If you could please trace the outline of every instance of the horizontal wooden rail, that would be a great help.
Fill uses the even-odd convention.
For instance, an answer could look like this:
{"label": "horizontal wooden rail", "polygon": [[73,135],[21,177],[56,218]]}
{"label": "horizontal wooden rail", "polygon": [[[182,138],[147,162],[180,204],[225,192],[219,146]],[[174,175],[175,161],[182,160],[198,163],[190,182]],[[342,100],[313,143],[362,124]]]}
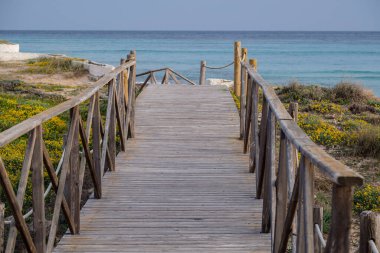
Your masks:
{"label": "horizontal wooden rail", "polygon": [[[90,179],[94,186],[94,198],[102,198],[102,178],[105,172],[115,170],[116,145],[125,150],[127,138],[134,138],[134,117],[136,93],[136,54],[132,50],[126,61],[122,58],[121,65],[100,79],[92,86],[73,98],[52,108],[38,114],[14,126],[0,134],[0,148],[21,137],[25,134],[29,135],[17,191],[15,193],[4,164],[0,157],[0,182],[7,199],[8,207],[13,215],[4,223],[9,225],[9,229],[5,248],[5,252],[14,252],[16,245],[16,238],[19,233],[27,252],[52,252],[59,227],[59,218],[62,211],[71,233],[76,234],[80,232],[80,204],[85,173],[85,169],[89,170]],[[62,155],[58,166],[55,170],[43,137],[43,123],[48,121],[66,112],[70,112],[70,119]],[[56,192],[51,220],[50,230],[47,232],[45,199],[49,194],[50,188]],[[22,211],[29,177],[31,173],[32,199],[32,209],[23,215]],[[101,104],[100,93],[105,91],[101,88],[107,88],[107,107],[104,115],[100,108]],[[87,115],[86,122],[83,121],[80,112],[85,104],[89,104],[85,110]],[[33,214],[33,234],[30,230],[26,219]],[[45,191],[45,185],[46,179],[50,179],[50,183]],[[45,169],[49,178],[43,177]]]}

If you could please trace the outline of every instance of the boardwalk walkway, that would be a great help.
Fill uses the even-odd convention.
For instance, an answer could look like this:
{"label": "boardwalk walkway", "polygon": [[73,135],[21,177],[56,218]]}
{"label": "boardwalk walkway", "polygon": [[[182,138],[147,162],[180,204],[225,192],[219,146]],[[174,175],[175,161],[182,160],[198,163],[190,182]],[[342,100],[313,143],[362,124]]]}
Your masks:
{"label": "boardwalk walkway", "polygon": [[116,171],[107,173],[103,179],[103,199],[89,199],[81,212],[81,235],[65,235],[54,252],[243,252],[270,252],[270,234],[260,234],[261,223],[262,201],[255,199],[255,189],[254,174],[248,174],[248,157],[242,153],[242,143],[239,139],[239,116],[227,88],[218,86],[153,85],[146,88],[137,100],[136,111],[136,138],[128,140],[126,153],[118,153]]}

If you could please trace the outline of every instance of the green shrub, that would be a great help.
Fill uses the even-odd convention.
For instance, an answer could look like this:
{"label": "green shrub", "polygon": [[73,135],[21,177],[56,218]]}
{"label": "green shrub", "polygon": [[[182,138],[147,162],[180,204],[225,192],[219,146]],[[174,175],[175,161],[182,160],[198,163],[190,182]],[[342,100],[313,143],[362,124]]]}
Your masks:
{"label": "green shrub", "polygon": [[341,104],[348,104],[353,102],[362,103],[366,102],[367,101],[373,96],[369,91],[364,89],[361,85],[353,83],[347,82],[340,82],[332,89],[333,97],[334,101]]}
{"label": "green shrub", "polygon": [[380,210],[380,186],[378,186],[367,184],[355,190],[354,195],[353,202],[354,200],[354,211],[359,214],[363,211],[375,211],[379,212]]}
{"label": "green shrub", "polygon": [[354,152],[359,155],[377,157],[375,158],[380,158],[380,126],[369,125],[366,127],[361,129],[356,132],[356,139],[353,145],[354,145]]}
{"label": "green shrub", "polygon": [[288,85],[281,88],[278,93],[282,101],[287,103],[290,102],[298,102],[304,104],[311,100],[313,100],[320,101],[328,98],[329,97],[329,93],[328,88],[326,88],[316,85],[303,85],[296,81],[291,81]]}

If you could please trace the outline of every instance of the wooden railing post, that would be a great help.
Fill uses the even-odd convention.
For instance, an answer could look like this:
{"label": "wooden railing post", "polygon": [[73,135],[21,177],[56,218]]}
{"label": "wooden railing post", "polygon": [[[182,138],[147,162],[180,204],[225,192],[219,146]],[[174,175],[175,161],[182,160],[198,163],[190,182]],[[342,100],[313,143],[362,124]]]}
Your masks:
{"label": "wooden railing post", "polygon": [[267,134],[266,136],[267,140],[265,160],[265,169],[260,173],[264,173],[263,178],[264,183],[263,187],[264,192],[263,199],[262,224],[261,233],[270,233],[272,225],[272,221],[274,221],[273,212],[273,207],[275,204],[275,199],[273,199],[273,191],[274,183],[273,185],[274,177],[275,152],[276,149],[275,146],[275,116],[273,112],[269,108],[268,112],[267,123]]}
{"label": "wooden railing post", "polygon": [[262,195],[264,176],[265,165],[266,161],[265,161],[267,141],[267,120],[269,113],[269,105],[264,95],[263,99],[262,110],[260,127],[259,138],[258,159],[258,163],[256,171],[256,198],[261,199]]}
{"label": "wooden railing post", "polygon": [[[248,79],[247,71],[245,67],[241,67],[241,83],[240,94],[241,92],[240,99],[240,139],[243,139],[244,134],[245,130],[246,110],[246,103],[247,83],[247,77]],[[246,48],[242,48],[241,53],[242,57],[244,57],[244,61],[247,62],[247,52],[248,52]]]}
{"label": "wooden railing post", "polygon": [[[136,94],[135,90],[136,80],[136,70],[135,66],[131,66],[131,81],[130,86],[131,84],[131,88],[130,92],[132,93],[131,96],[131,108],[130,127],[130,137],[133,138],[135,137],[135,108]],[[136,60],[136,53],[135,51],[131,51],[131,58],[132,60]]]}
{"label": "wooden railing post", "polygon": [[200,66],[200,79],[199,84],[201,85],[205,85],[206,83],[206,61],[201,61]]}
{"label": "wooden railing post", "polygon": [[234,44],[234,92],[236,96],[240,97],[241,93],[240,89],[241,87],[241,65],[240,61],[241,47],[241,43],[240,41],[236,41]]}
{"label": "wooden railing post", "polygon": [[370,211],[363,211],[360,215],[360,238],[359,253],[372,253],[371,248],[370,250],[369,240],[373,240],[374,244],[375,244],[377,249],[380,250],[380,213],[378,213]]}
{"label": "wooden railing post", "polygon": [[287,189],[287,162],[288,158],[287,153],[287,148],[288,142],[286,138],[285,134],[281,129],[280,140],[279,163],[278,168],[276,188],[276,210],[275,223],[274,246],[274,252],[278,252],[280,245],[281,239],[281,235],[284,229],[284,224],[286,217],[288,200]]}
{"label": "wooden railing post", "polygon": [[323,207],[321,207],[317,206],[319,207],[314,207],[313,210],[314,235],[314,252],[317,253],[323,253],[323,248],[316,229],[315,226],[316,224],[320,229],[320,230],[323,235]]}
{"label": "wooden railing post", "polygon": [[75,233],[79,233],[80,225],[80,200],[81,196],[79,194],[80,190],[79,189],[79,157],[80,159],[79,150],[79,120],[74,120],[80,118],[79,110],[79,106],[75,106],[71,111],[71,121],[75,121],[76,126],[73,130],[73,140],[71,150],[68,150],[67,154],[70,158],[67,174],[67,180],[65,186],[65,197],[69,205],[75,227]]}
{"label": "wooden railing post", "polygon": [[95,198],[100,199],[102,196],[102,178],[101,157],[101,136],[100,123],[101,125],[100,119],[101,115],[100,114],[99,93],[100,92],[96,92],[93,96],[94,96],[94,115],[92,119],[92,133],[93,153],[93,157],[94,169],[96,173],[96,175],[98,186],[99,191],[96,190],[96,187],[94,192]]}
{"label": "wooden railing post", "polygon": [[34,239],[34,243],[36,248],[38,252],[46,252],[46,232],[45,211],[44,188],[43,161],[43,154],[42,141],[43,143],[42,134],[42,125],[36,127],[36,138],[33,153],[31,164],[32,176],[32,188],[33,216],[33,222],[35,234]]}
{"label": "wooden railing post", "polygon": [[332,199],[332,213],[330,229],[326,247],[325,253],[344,253],[349,252],[349,246],[350,242],[349,238],[350,232],[352,209],[352,186],[342,186],[334,184],[333,188]]}
{"label": "wooden railing post", "polygon": [[[252,106],[251,115],[252,113],[251,120],[251,127],[250,148],[250,159],[249,172],[253,173],[258,165],[259,153],[259,140],[258,129],[259,131],[258,124],[258,91],[259,87],[258,86],[254,80],[251,80],[251,94],[252,98],[251,99]],[[255,71],[257,65],[255,59],[250,59],[249,62],[250,66],[254,67]]]}
{"label": "wooden railing post", "polygon": [[112,105],[110,115],[109,133],[109,137],[108,146],[112,165],[110,169],[112,171],[116,170],[115,169],[116,153],[116,100],[115,102],[116,94],[116,90],[115,85],[116,83],[114,78],[110,83],[110,89],[113,89],[112,97],[107,98],[111,100],[112,100]]}
{"label": "wooden railing post", "polygon": [[313,237],[314,233],[313,214],[314,188],[314,170],[312,165],[308,159],[304,158],[301,162],[300,169],[299,174],[300,172],[300,185],[299,183],[300,191],[298,209],[298,218],[297,225],[298,223],[297,234],[297,252],[303,252],[310,253],[314,252],[314,244]]}

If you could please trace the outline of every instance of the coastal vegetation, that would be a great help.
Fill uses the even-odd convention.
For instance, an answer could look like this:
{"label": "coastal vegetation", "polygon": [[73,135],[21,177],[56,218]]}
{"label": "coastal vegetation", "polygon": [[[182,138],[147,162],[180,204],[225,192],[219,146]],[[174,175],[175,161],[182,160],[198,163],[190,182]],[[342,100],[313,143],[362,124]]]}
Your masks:
{"label": "coastal vegetation", "polygon": [[0,40],[0,44],[8,44],[6,45],[11,44],[12,44],[12,43],[6,40]]}
{"label": "coastal vegetation", "polygon": [[[27,119],[64,101],[77,94],[82,89],[87,88],[89,81],[86,76],[87,72],[82,66],[74,64],[72,58],[62,58],[50,57],[21,62],[14,62],[1,63],[2,70],[0,73],[0,132],[1,132]],[[48,121],[43,124],[43,138],[54,166],[57,166],[63,151],[63,144],[64,136],[67,132],[68,123],[70,118],[69,113],[64,113]],[[7,172],[15,191],[17,191],[17,189],[26,148],[28,141],[28,136],[24,135],[11,143],[0,148],[0,155],[5,165]],[[31,207],[31,179],[28,182],[23,209],[24,213]],[[3,201],[6,199],[2,190],[0,190],[0,196]],[[46,173],[45,177],[46,185],[50,182]],[[6,216],[10,215],[9,208],[6,208]],[[58,80],[50,81],[54,79],[59,74]],[[48,195],[47,203],[49,203],[50,195]]]}
{"label": "coastal vegetation", "polygon": [[[354,189],[353,209],[354,213],[353,222],[353,234],[354,238],[352,245],[355,249],[358,245],[359,214],[363,211],[380,211],[380,99],[358,84],[350,82],[341,82],[332,87],[325,87],[318,85],[304,85],[296,81],[292,81],[288,85],[275,87],[275,91],[287,109],[292,101],[299,104],[298,124],[313,141],[321,146],[331,155],[354,170],[363,175],[365,184]],[[324,208],[324,233],[328,233],[330,227],[331,213],[331,190],[332,184],[325,179],[323,175],[316,171],[315,186],[315,204]],[[233,88],[229,88],[238,110],[240,108],[240,98],[234,94]],[[261,112],[262,96],[260,89],[259,94],[259,110]]]}
{"label": "coastal vegetation", "polygon": [[[359,214],[363,211],[380,211],[380,124],[380,99],[375,97],[372,93],[356,83],[342,82],[332,87],[324,87],[317,85],[303,85],[298,82],[294,81],[285,86],[275,88],[281,101],[287,106],[292,102],[297,102],[299,106],[298,124],[308,135],[313,141],[320,145],[331,155],[362,175],[363,175],[365,184],[354,189],[353,209],[354,213],[353,222],[353,234],[354,238],[352,246],[357,247],[358,240]],[[324,226],[323,230],[326,234],[329,230],[331,215],[331,199],[330,190],[332,186],[320,173],[316,173],[315,186],[315,203],[324,208]]]}
{"label": "coastal vegetation", "polygon": [[42,57],[40,58],[31,60],[27,62],[28,68],[22,70],[26,73],[39,74],[52,74],[72,72],[73,74],[78,76],[82,75],[87,74],[87,70],[83,66],[82,64],[75,64],[72,58],[50,57]]}

